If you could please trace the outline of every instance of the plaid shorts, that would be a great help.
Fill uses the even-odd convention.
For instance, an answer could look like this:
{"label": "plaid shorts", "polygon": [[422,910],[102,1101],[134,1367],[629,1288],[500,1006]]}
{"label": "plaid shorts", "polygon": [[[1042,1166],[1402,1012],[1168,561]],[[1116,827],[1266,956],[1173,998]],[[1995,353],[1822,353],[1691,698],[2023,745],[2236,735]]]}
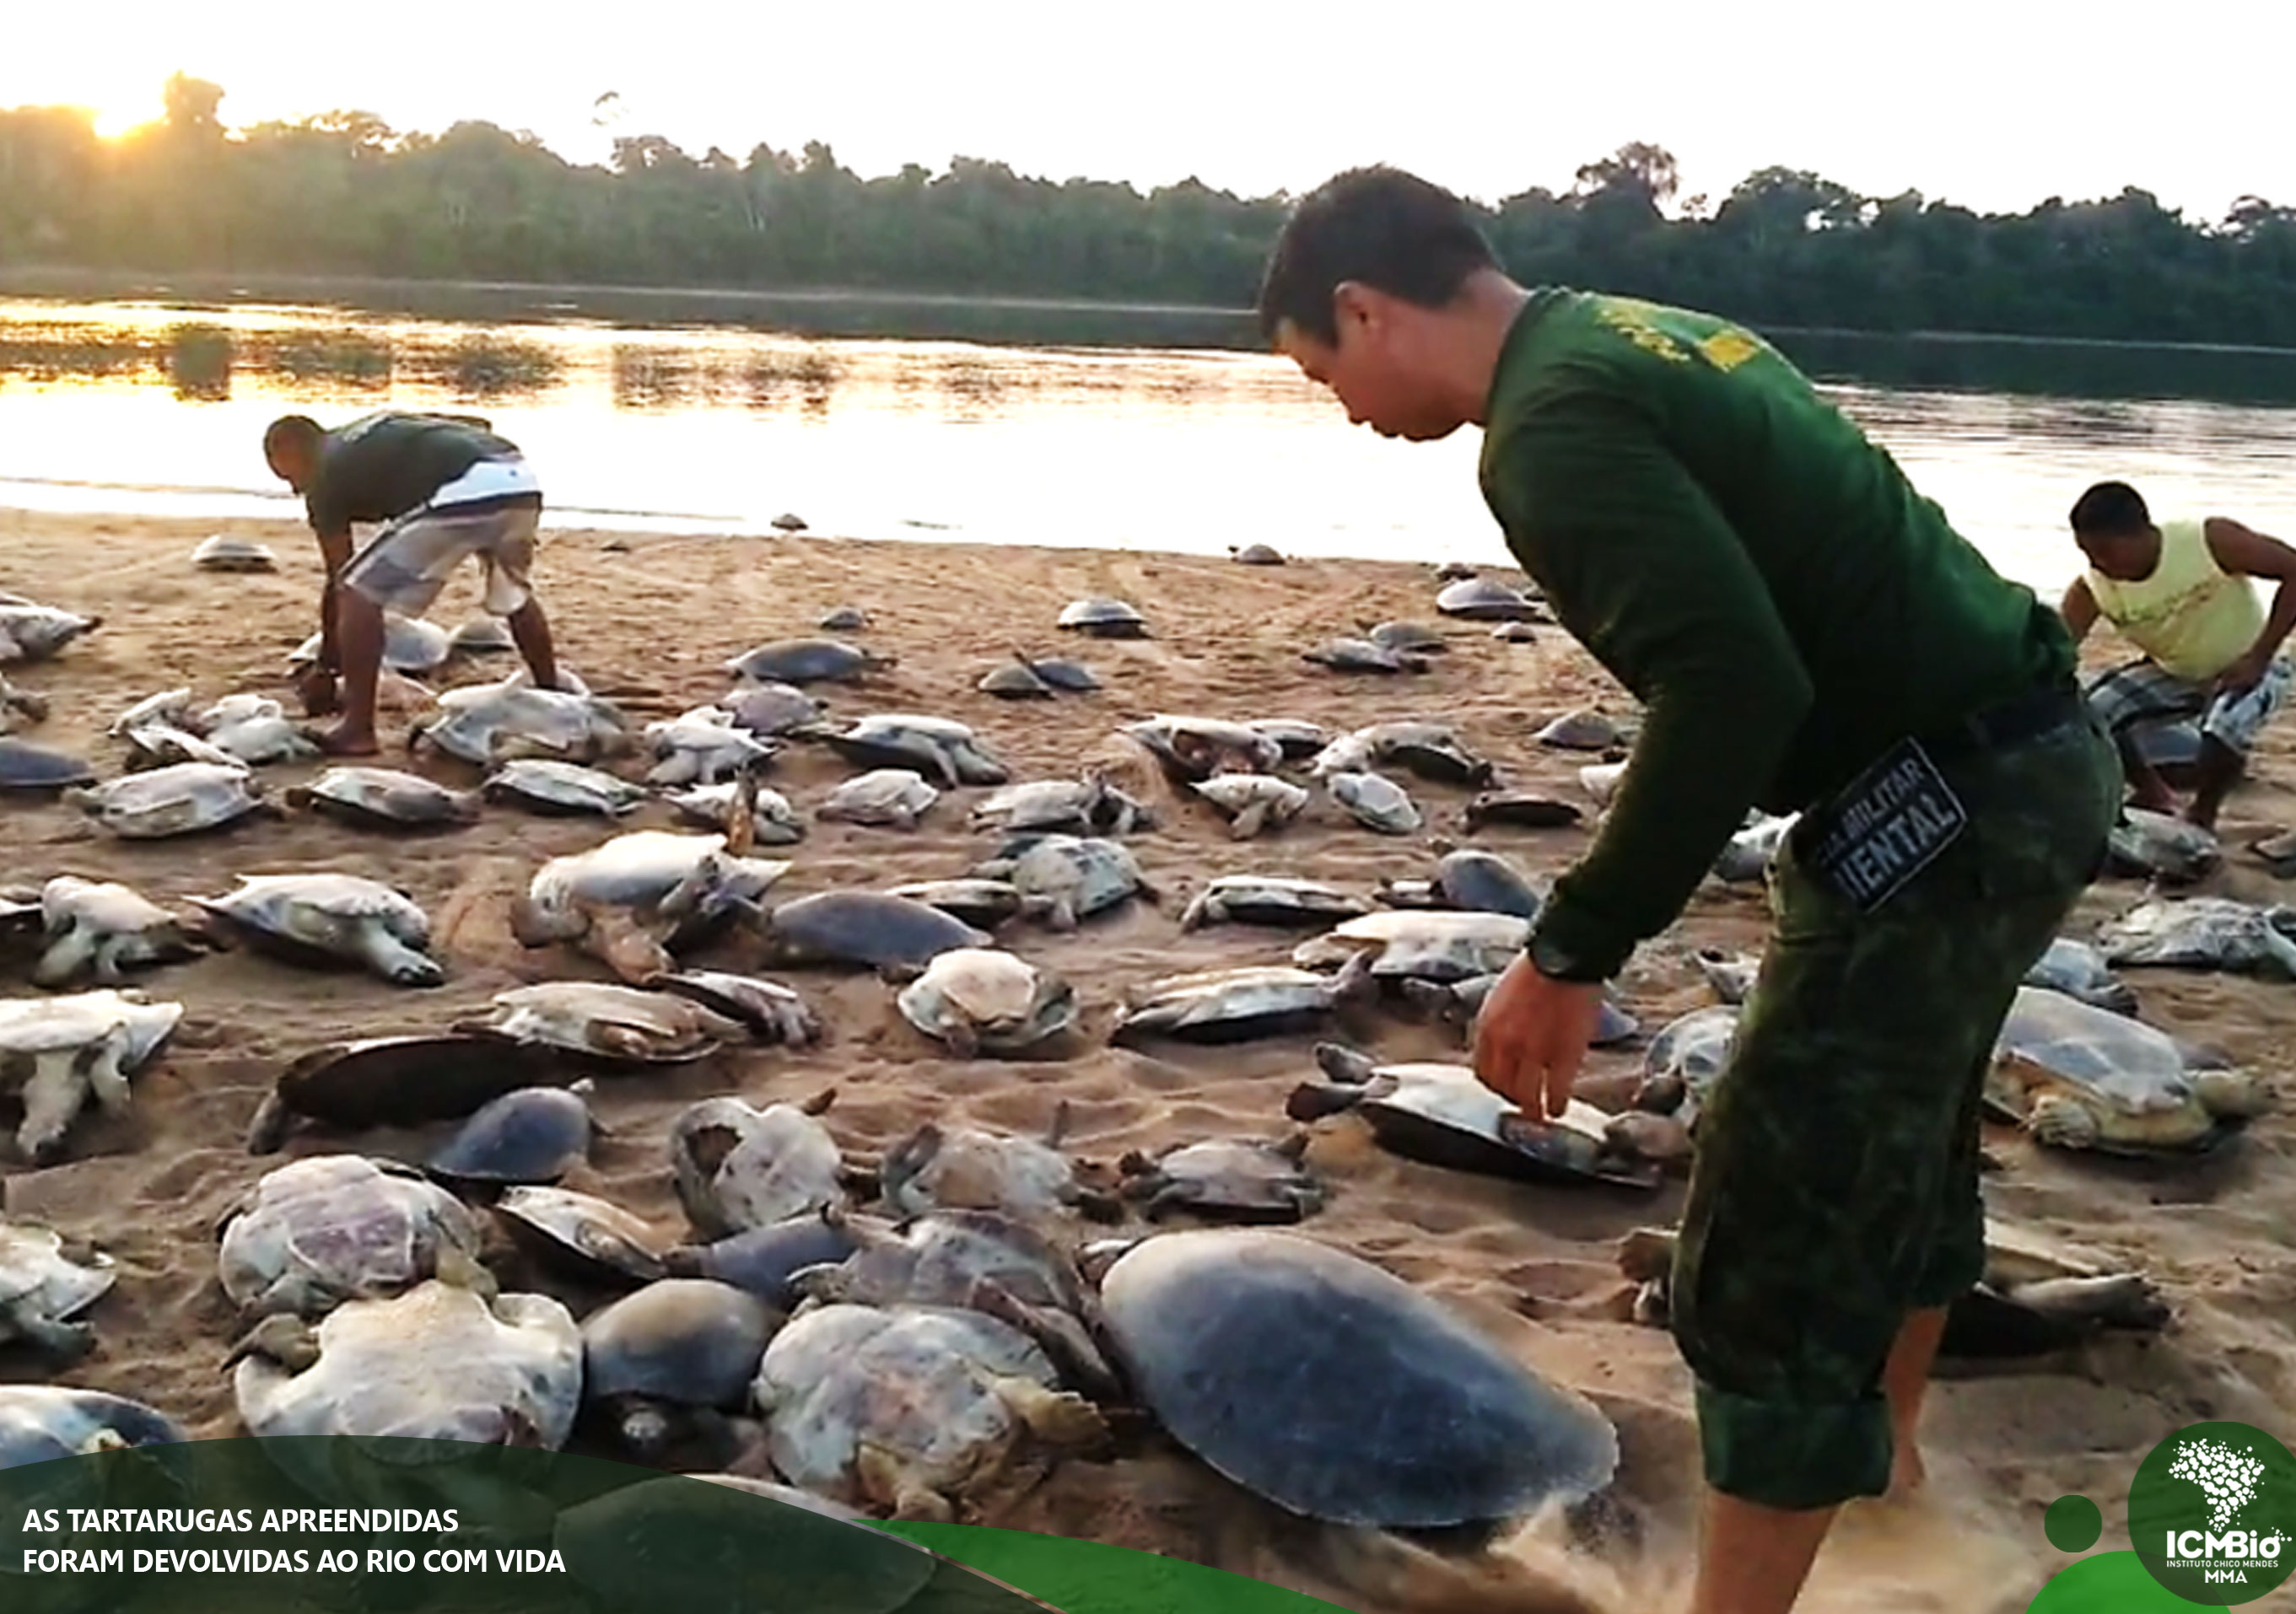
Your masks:
{"label": "plaid shorts", "polygon": [[384,527],[346,566],[340,582],[383,609],[408,618],[420,617],[436,600],[450,574],[464,561],[476,555],[485,573],[484,610],[504,618],[522,608],[531,598],[530,573],[540,518],[539,501],[472,510],[455,508],[418,510]]}
{"label": "plaid shorts", "polygon": [[2100,724],[2117,739],[2135,726],[2199,717],[2202,735],[2213,738],[2237,755],[2248,755],[2265,725],[2282,705],[2296,670],[2286,659],[2275,659],[2263,679],[2249,690],[2235,695],[2215,695],[2208,684],[2179,677],[2144,657],[2099,674],[2086,684],[2085,693]]}

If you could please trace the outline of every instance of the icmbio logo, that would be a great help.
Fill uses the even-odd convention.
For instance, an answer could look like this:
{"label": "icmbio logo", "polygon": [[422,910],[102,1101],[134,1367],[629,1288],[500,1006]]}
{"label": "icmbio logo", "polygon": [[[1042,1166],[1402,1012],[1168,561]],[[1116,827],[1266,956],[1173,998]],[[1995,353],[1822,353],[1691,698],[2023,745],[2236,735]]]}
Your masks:
{"label": "icmbio logo", "polygon": [[2130,1487],[2128,1523],[2132,1544],[2146,1569],[2165,1589],[2189,1602],[2207,1606],[2230,1606],[2256,1600],[2279,1586],[2296,1568],[2296,1457],[2271,1436],[2245,1424],[2219,1422],[2188,1426],[2160,1444],[2140,1466]]}

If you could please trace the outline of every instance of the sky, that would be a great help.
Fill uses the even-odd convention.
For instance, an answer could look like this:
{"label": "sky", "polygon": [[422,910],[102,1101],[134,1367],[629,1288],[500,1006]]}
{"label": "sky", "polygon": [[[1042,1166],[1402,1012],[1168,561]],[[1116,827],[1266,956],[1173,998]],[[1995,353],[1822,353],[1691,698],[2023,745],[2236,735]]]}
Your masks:
{"label": "sky", "polygon": [[[2279,98],[2231,70],[2296,33],[2296,22],[2261,0],[2194,0],[2144,10],[2045,0],[1939,0],[1881,9],[1816,0],[1644,0],[1627,7],[1456,0],[1436,6],[1160,0],[1152,9],[1019,2],[772,5],[751,0],[678,0],[648,8],[436,3],[293,7],[235,0],[117,0],[89,11],[20,0],[0,17],[0,105],[88,105],[109,134],[159,115],[162,82],[177,68],[223,86],[226,125],[363,109],[399,127],[436,131],[466,117],[532,131],[570,160],[602,161],[615,134],[659,133],[696,153],[827,141],[848,168],[872,176],[914,161],[938,172],[956,154],[1005,161],[1025,175],[1130,181],[1144,189],[1192,176],[1246,196],[1300,191],[1361,161],[1391,161],[1485,201],[1537,185],[1568,189],[1577,168],[1634,140],[1655,142],[1677,157],[1684,194],[1718,199],[1749,173],[1771,164],[1811,169],[1869,196],[1911,190],[1984,211],[2021,211],[2053,194],[2074,201],[2144,187],[2194,220],[2217,220],[2244,193],[2296,206],[2296,151]],[[601,127],[594,103],[611,91],[614,121]]]}

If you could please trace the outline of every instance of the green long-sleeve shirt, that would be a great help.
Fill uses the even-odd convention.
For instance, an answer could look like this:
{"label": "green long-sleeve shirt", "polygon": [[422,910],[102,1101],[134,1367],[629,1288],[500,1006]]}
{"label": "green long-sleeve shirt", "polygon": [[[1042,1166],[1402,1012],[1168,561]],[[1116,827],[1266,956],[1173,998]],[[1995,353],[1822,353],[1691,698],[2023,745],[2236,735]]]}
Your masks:
{"label": "green long-sleeve shirt", "polygon": [[1484,496],[1523,569],[1543,586],[1564,627],[1646,707],[1642,734],[1603,827],[1586,857],[1558,881],[1537,929],[1587,978],[1615,974],[1636,945],[1676,919],[1751,804],[1776,813],[1800,809],[1844,783],[1897,740],[2071,675],[2075,650],[2061,619],[2028,588],[2003,579],[1894,463],[1768,344],[1721,319],[1621,298],[1545,288],[1531,294],[1504,343],[1489,397],[1480,475]]}

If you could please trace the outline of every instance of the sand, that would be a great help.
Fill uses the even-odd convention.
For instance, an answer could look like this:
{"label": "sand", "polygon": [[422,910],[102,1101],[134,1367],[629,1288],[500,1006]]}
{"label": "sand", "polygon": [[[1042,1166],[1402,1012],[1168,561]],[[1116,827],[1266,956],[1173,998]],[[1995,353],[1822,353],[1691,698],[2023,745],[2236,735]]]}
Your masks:
{"label": "sand", "polygon": [[[1452,651],[1420,677],[1344,677],[1299,659],[1315,639],[1391,617],[1438,622],[1424,567],[1324,561],[1263,569],[1165,554],[556,532],[537,571],[565,661],[643,718],[673,714],[724,689],[723,659],[854,602],[873,619],[858,640],[900,660],[869,687],[824,686],[833,715],[922,709],[971,723],[1021,778],[1071,776],[1084,758],[1119,759],[1117,725],[1159,711],[1311,718],[1332,729],[1408,715],[1448,720],[1511,781],[1576,799],[1578,757],[1529,743],[1536,725],[1583,703],[1628,717],[1633,703],[1557,628],[1522,646],[1449,623]],[[602,822],[539,818],[504,806],[450,835],[398,840],[299,815],[190,840],[123,843],[61,803],[4,802],[7,881],[71,872],[125,880],[162,902],[227,890],[236,873],[326,867],[390,879],[431,914],[449,983],[422,994],[227,951],[154,974],[146,986],[187,1005],[174,1043],[138,1081],[130,1118],[84,1118],[69,1162],[38,1172],[7,1167],[5,1208],[97,1241],[119,1260],[120,1282],[94,1312],[102,1345],[63,1379],[148,1398],[206,1438],[240,1432],[221,1362],[234,1323],[214,1275],[214,1225],[275,1158],[244,1151],[244,1126],[283,1062],[327,1039],[438,1028],[517,983],[605,973],[570,948],[527,952],[508,935],[505,904],[542,859],[603,840]],[[2205,1416],[2285,1429],[2296,1397],[2296,1182],[2288,1119],[2273,1116],[2210,1160],[2147,1167],[2043,1151],[2004,1130],[1988,1140],[2006,1167],[1986,1184],[1994,1208],[2144,1265],[2175,1305],[2176,1323],[2157,1340],[2113,1340],[2029,1371],[1942,1380],[1923,1430],[1933,1481],[1924,1500],[1849,1509],[1801,1605],[1810,1610],[2019,1610],[2063,1560],[2044,1540],[2042,1510],[2068,1491],[2095,1496],[2114,1535],[2134,1465],[2168,1432]],[[1375,836],[1318,806],[1279,836],[1234,843],[1207,805],[1164,798],[1165,826],[1130,843],[1164,897],[1062,936],[1021,925],[1007,944],[1069,977],[1089,1006],[1076,1050],[1062,1059],[958,1061],[909,1028],[874,977],[835,971],[786,971],[831,1027],[819,1048],[733,1053],[674,1073],[607,1083],[596,1103],[612,1135],[568,1185],[608,1195],[667,1228],[682,1226],[660,1139],[679,1107],[726,1090],[759,1102],[839,1087],[831,1126],[849,1148],[882,1149],[929,1117],[1033,1132],[1069,1103],[1074,1150],[1096,1160],[1213,1135],[1280,1135],[1290,1086],[1313,1072],[1306,1036],[1218,1050],[1111,1050],[1104,1037],[1124,989],[1171,971],[1284,959],[1293,937],[1235,924],[1181,934],[1178,910],[1210,876],[1248,869],[1316,877],[1367,892],[1379,877],[1423,874],[1469,792],[1412,782],[1429,823],[1410,838]],[[1607,1523],[1570,1554],[1654,1608],[1670,1605],[1687,1573],[1697,1462],[1686,1374],[1667,1334],[1625,1321],[1612,1244],[1628,1228],[1677,1216],[1679,1182],[1653,1195],[1515,1185],[1398,1160],[1347,1118],[1321,1124],[1310,1159],[1334,1192],[1301,1231],[1376,1261],[1455,1307],[1529,1364],[1593,1397],[1618,1423],[1623,1455]],[[14,678],[54,702],[36,737],[121,771],[121,747],[102,731],[130,701],[163,687],[288,692],[283,659],[313,626],[319,563],[303,528],[235,526],[277,548],[281,570],[247,578],[198,573],[187,559],[208,524],[0,512],[0,587],[103,617],[102,628]],[[1034,1488],[993,1497],[967,1521],[1078,1535],[1223,1564],[1373,1611],[1401,1605],[1275,1551],[1275,1522],[1152,1435],[1106,1462],[1066,1462]],[[776,896],[961,873],[990,843],[966,826],[969,791],[942,800],[915,833],[814,823]],[[2296,1021],[2296,991],[2227,976],[2133,971],[2145,1018],[2281,1076]],[[1758,891],[1708,881],[1675,929],[1640,950],[1620,990],[1649,1030],[1711,999],[1687,960],[1698,946],[1759,946],[1766,919]],[[1088,659],[1106,689],[1048,703],[996,701],[972,685],[1015,643]],[[2296,820],[2296,726],[2281,724],[2226,815],[2227,844]],[[1080,643],[1052,627],[1065,600],[1103,592],[1128,598],[1156,625],[1152,640]],[[1587,832],[1494,829],[1473,838],[1550,878],[1584,850]],[[849,769],[824,748],[794,746],[769,777],[807,813]],[[1366,1023],[1382,1056],[1464,1058],[1444,1028],[1387,1012]],[[349,1149],[411,1155],[442,1130],[295,1137],[289,1155]],[[1641,1057],[1634,1049],[1593,1055],[1581,1092],[1615,1108]],[[2267,898],[2278,882],[2237,854],[2202,889]],[[1524,1562],[1553,1563],[1569,1532],[1549,1520],[1516,1544]],[[2077,926],[2125,906],[2138,888],[2112,880],[2087,894]],[[475,607],[475,574],[458,578],[431,615],[452,625]],[[0,1378],[43,1377],[36,1358],[0,1349]],[[730,969],[752,962],[739,938],[703,956]],[[500,660],[462,664],[453,682],[500,676]],[[422,768],[464,785],[472,771],[436,759]],[[266,768],[274,794],[311,769]],[[406,715],[385,714],[387,748],[406,734]],[[631,823],[670,827],[658,805]]]}

